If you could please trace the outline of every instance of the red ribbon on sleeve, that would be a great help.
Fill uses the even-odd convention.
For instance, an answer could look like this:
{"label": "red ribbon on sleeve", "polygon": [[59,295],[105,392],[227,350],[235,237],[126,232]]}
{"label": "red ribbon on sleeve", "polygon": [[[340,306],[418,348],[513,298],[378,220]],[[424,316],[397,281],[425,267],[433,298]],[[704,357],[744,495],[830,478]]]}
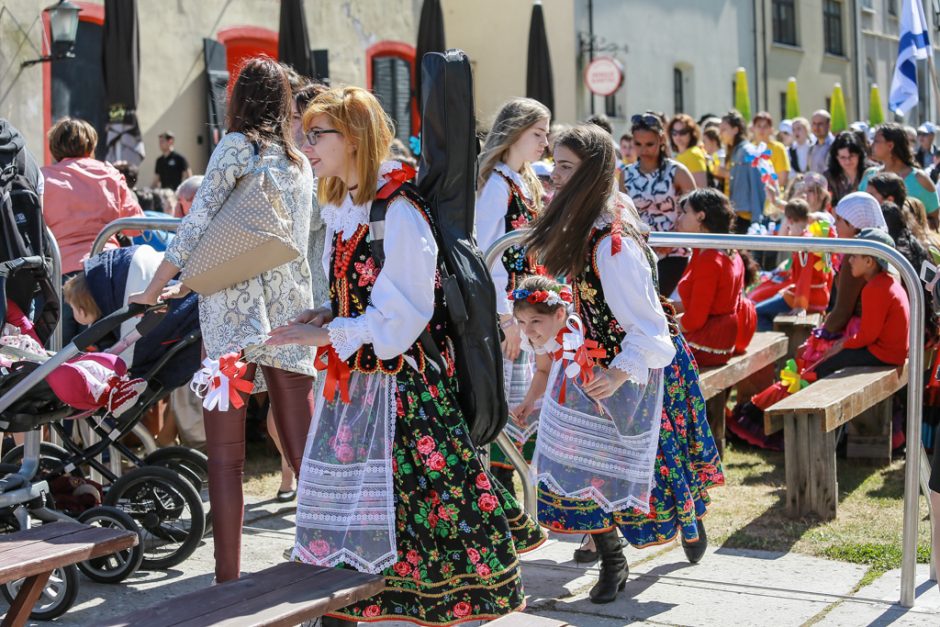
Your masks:
{"label": "red ribbon on sleeve", "polygon": [[376,195],[376,198],[382,200],[389,198],[391,194],[405,183],[413,179],[416,174],[416,170],[408,164],[401,163],[401,168],[384,175],[385,182]]}
{"label": "red ribbon on sleeve", "polygon": [[319,371],[326,371],[327,378],[324,387],[323,396],[329,401],[334,401],[338,390],[343,403],[350,403],[349,382],[351,375],[351,370],[346,362],[340,359],[333,346],[318,347],[315,359],[315,368]]}

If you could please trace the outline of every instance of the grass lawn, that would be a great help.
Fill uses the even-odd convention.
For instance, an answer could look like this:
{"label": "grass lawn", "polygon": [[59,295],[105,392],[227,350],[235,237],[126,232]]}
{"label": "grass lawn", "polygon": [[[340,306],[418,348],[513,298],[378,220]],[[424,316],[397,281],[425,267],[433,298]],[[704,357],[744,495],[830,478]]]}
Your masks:
{"label": "grass lawn", "polygon": [[[710,540],[725,547],[797,552],[827,558],[870,565],[869,571],[860,585],[865,585],[887,570],[901,567],[904,467],[903,459],[882,468],[853,464],[850,460],[839,459],[837,464],[839,492],[838,514],[836,520],[825,523],[814,517],[794,520],[785,516],[785,482],[783,454],[732,445],[726,448],[724,461],[727,485],[710,492],[713,499],[706,522]],[[928,563],[930,550],[930,537],[926,499],[921,498],[917,562]]]}
{"label": "grass lawn", "polygon": [[[727,485],[711,491],[712,501],[706,521],[710,542],[715,546],[801,553],[827,558],[870,565],[862,586],[888,570],[900,567],[901,553],[904,462],[898,459],[885,469],[859,465],[844,459],[838,459],[839,506],[837,520],[824,523],[815,518],[792,520],[785,515],[785,482],[783,454],[744,447],[736,447],[732,444],[726,449],[724,461]],[[247,494],[264,498],[273,498],[280,484],[279,459],[263,444],[250,444],[246,466],[245,489]],[[928,562],[930,537],[926,500],[921,497],[918,549],[918,562]]]}

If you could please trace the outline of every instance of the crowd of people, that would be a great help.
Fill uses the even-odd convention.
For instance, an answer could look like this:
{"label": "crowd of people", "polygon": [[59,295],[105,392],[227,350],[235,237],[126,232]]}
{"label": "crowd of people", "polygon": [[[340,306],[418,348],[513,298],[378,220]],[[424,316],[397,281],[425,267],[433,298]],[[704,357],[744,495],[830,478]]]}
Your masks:
{"label": "crowd of people", "polygon": [[[855,237],[894,246],[915,265],[940,258],[933,125],[914,130],[891,123],[832,134],[827,111],[778,124],[764,111],[747,120],[737,111],[701,119],[648,111],[634,116],[618,143],[603,115],[572,126],[552,125],[552,112],[535,100],[515,97],[502,107],[481,133],[474,232],[483,251],[507,233],[527,228],[524,242],[507,249],[490,271],[501,333],[506,399],[511,415],[506,432],[538,471],[538,520],[529,517],[516,500],[512,467],[494,446],[489,465],[473,441],[459,401],[453,325],[447,317],[436,224],[425,200],[409,185],[416,164],[376,98],[365,89],[318,85],[265,57],[246,60],[233,84],[226,132],[201,178],[195,177],[165,131],[152,186],[172,192],[137,189],[135,167],[93,160],[97,137],[89,123],[69,118],[55,124],[48,139],[55,162],[37,178],[45,218],[62,249],[66,339],[101,315],[88,284],[99,260],[87,258],[96,235],[112,219],[154,212],[182,217],[176,236],[132,232],[120,287],[121,303],[155,304],[188,297],[191,289],[178,280],[238,190],[259,175],[273,179],[277,198],[238,202],[272,202],[283,214],[295,259],[197,298],[204,356],[213,361],[234,354],[246,364],[240,376],[270,396],[269,430],[283,453],[281,499],[297,499],[297,532],[291,558],[321,565],[349,567],[386,576],[384,592],[334,613],[323,623],[406,618],[419,624],[440,625],[498,617],[525,605],[518,555],[539,547],[549,531],[584,536],[572,559],[601,565],[591,602],[614,602],[628,580],[626,549],[680,541],[689,562],[704,558],[709,490],[724,483],[724,472],[698,383],[699,367],[723,365],[781,313],[826,313],[799,358],[802,377],[823,377],[849,365],[903,365],[908,351],[909,299],[885,263],[869,255],[752,255],[747,251],[649,247],[649,232],[772,233],[819,238]],[[206,409],[185,385],[171,400],[180,440],[205,442],[218,583],[239,578],[246,404]],[[772,446],[752,425],[780,391],[776,386],[742,402],[728,428],[751,445]],[[125,406],[140,386],[117,372],[104,402]],[[376,198],[387,202],[381,255],[377,257],[369,210]],[[936,316],[927,315],[929,344],[937,340]],[[107,249],[129,245],[115,236]],[[931,485],[940,494],[940,471]]]}

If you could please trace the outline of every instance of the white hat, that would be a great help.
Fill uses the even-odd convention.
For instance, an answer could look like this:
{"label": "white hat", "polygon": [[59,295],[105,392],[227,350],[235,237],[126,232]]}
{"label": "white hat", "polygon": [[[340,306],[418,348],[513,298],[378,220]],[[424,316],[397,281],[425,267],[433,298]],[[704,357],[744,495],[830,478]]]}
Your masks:
{"label": "white hat", "polygon": [[836,206],[835,211],[836,216],[840,217],[858,230],[869,228],[877,228],[887,232],[887,227],[882,210],[878,202],[872,195],[865,192],[853,192],[843,197]]}
{"label": "white hat", "polygon": [[536,176],[541,177],[549,177],[552,175],[554,167],[552,163],[545,161],[540,160],[531,164]]}
{"label": "white hat", "polygon": [[850,124],[849,128],[854,132],[861,132],[867,135],[870,128],[866,122],[862,121],[857,121]]}
{"label": "white hat", "polygon": [[921,125],[917,129],[917,134],[935,134],[937,129],[936,125],[928,121]]}
{"label": "white hat", "polygon": [[790,134],[792,135],[793,133],[792,120],[788,119],[785,119],[780,122],[778,129],[779,132]]}

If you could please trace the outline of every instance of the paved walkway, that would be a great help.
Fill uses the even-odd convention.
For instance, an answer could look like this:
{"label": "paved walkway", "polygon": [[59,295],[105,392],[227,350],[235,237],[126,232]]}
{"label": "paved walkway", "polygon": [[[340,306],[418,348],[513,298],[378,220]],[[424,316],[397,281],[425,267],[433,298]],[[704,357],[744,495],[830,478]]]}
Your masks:
{"label": "paved walkway", "polygon": [[[729,627],[771,625],[779,627],[813,624],[829,626],[889,625],[896,626],[940,626],[940,592],[935,582],[929,582],[927,566],[918,566],[916,606],[908,611],[898,606],[900,571],[891,572],[858,591],[866,567],[789,553],[711,548],[700,565],[689,565],[677,545],[643,550],[627,549],[632,571],[626,590],[615,603],[601,606],[591,604],[586,596],[596,576],[596,568],[585,568],[570,560],[578,538],[557,536],[524,558],[524,576],[530,612],[586,627],[610,627],[638,624]],[[139,573],[119,586],[98,585],[82,577],[78,600],[70,612],[52,624],[64,627],[93,625],[103,617],[116,616],[211,584],[213,565],[211,537],[207,539],[192,557],[171,571]],[[293,538],[293,511],[276,503],[254,501],[247,507],[243,569],[251,572],[277,563]],[[383,623],[390,626],[408,623]]]}

